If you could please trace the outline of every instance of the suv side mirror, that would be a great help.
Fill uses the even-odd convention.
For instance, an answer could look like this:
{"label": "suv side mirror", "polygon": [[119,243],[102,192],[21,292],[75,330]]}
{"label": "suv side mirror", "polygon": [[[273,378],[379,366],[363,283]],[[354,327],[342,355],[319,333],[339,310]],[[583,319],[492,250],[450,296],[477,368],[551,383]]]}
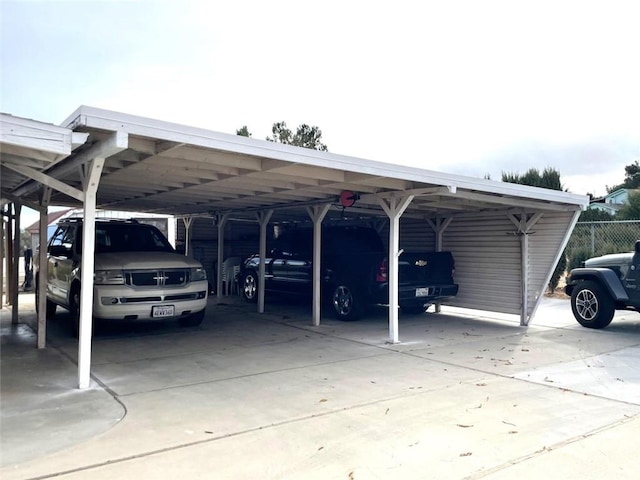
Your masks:
{"label": "suv side mirror", "polygon": [[635,251],[636,253],[640,253],[640,240],[638,240],[637,242],[636,240],[635,247]]}
{"label": "suv side mirror", "polygon": [[72,250],[70,247],[62,245],[51,245],[48,252],[51,256],[59,257],[63,257],[70,258],[72,255]]}

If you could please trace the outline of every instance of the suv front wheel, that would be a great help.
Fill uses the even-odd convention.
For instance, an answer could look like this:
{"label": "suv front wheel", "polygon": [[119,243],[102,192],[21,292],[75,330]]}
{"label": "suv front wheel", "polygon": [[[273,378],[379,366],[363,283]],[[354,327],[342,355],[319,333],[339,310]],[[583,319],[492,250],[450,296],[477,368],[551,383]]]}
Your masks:
{"label": "suv front wheel", "polygon": [[602,286],[596,282],[592,281],[584,281],[575,286],[572,292],[571,299],[571,305],[574,316],[581,325],[588,328],[599,329],[604,328],[610,324],[613,318],[615,310],[614,301]]}
{"label": "suv front wheel", "polygon": [[257,274],[252,271],[247,271],[244,275],[242,279],[241,290],[242,288],[242,295],[247,302],[252,303],[256,303],[258,299],[258,281]]}

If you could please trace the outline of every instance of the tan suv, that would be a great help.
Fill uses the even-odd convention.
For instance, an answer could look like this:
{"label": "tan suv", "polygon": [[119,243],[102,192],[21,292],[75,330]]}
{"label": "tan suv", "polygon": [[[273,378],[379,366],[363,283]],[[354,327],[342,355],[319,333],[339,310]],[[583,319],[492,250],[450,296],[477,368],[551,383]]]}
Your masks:
{"label": "tan suv", "polygon": [[[131,321],[176,319],[184,326],[197,326],[203,321],[207,300],[208,284],[205,270],[198,261],[175,252],[162,233],[156,227],[131,220],[96,220],[96,231],[93,318],[101,320],[126,320]],[[58,305],[70,311],[76,325],[79,317],[81,251],[82,247],[82,219],[71,218],[61,221],[48,243],[46,303],[47,316],[53,316]]]}

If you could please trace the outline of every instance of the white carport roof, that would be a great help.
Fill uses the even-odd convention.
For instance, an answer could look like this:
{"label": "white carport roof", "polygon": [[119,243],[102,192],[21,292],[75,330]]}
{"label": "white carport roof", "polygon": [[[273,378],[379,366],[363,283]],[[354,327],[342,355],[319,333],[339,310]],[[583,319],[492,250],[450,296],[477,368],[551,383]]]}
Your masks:
{"label": "white carport roof", "polygon": [[[514,233],[523,239],[517,252],[510,243],[510,260],[522,261],[520,266],[498,264],[505,255],[495,237],[485,242],[484,265],[477,264],[478,246],[474,239],[460,241],[457,246],[467,265],[477,268],[498,268],[500,273],[517,269],[517,277],[506,281],[521,286],[521,292],[511,306],[521,308],[525,324],[539,300],[539,291],[527,286],[535,277],[538,290],[563,249],[580,210],[588,205],[587,196],[444,173],[295,147],[83,106],[77,110],[59,127],[6,115],[1,116],[0,169],[2,199],[34,207],[51,205],[84,206],[86,218],[92,218],[96,208],[171,214],[184,217],[201,216],[268,221],[308,220],[311,214],[317,227],[329,205],[338,207],[338,198],[343,191],[352,191],[360,197],[355,205],[349,208],[350,215],[379,216],[390,219],[389,252],[390,272],[397,271],[398,241],[398,222],[401,215],[429,220],[433,228],[441,233],[448,223],[440,221],[459,216],[465,220],[457,227],[468,237],[467,225],[479,220],[484,230],[493,228],[483,219],[495,211],[517,231],[500,233]],[[82,288],[79,366],[79,383],[82,388],[89,386],[90,348],[91,289]],[[85,225],[82,283],[86,285],[92,283],[93,263],[93,231],[87,231],[87,221]],[[397,275],[391,274],[389,279],[390,301],[390,336],[397,339]],[[528,237],[534,224],[545,232],[534,250],[539,259],[535,272],[529,272],[530,256]],[[487,279],[468,269],[469,292],[479,291]],[[319,267],[314,272],[314,322],[319,313]],[[39,325],[44,327],[44,299],[41,295]],[[464,301],[477,306],[478,297],[469,296]],[[314,265],[319,265],[319,245],[314,253]],[[342,208],[334,208],[328,215],[342,215]],[[38,346],[44,346],[44,338],[38,331]],[[264,252],[264,235],[262,231],[260,250]],[[546,215],[550,218],[546,224],[539,220]],[[82,325],[86,325],[90,334],[83,334]]]}
{"label": "white carport roof", "polygon": [[[282,209],[290,219],[294,209],[307,218],[303,206],[334,202],[343,190],[351,190],[361,196],[353,209],[384,215],[377,198],[411,194],[416,196],[404,215],[430,216],[500,208],[534,208],[541,211],[576,210],[586,205],[586,197],[562,192],[439,172],[306,149],[83,106],[78,109],[59,127],[51,126],[49,133],[58,130],[61,137],[67,131],[65,155],[71,146],[70,134],[88,133],[88,141],[66,158],[32,153],[31,145],[19,149],[2,133],[2,195],[37,203],[40,184],[33,171],[43,172],[78,192],[83,190],[80,167],[101,152],[116,153],[106,158],[97,195],[97,207],[107,209],[167,213],[177,215],[209,215],[230,212],[234,215],[253,219],[255,210],[276,209],[275,220]],[[53,191],[51,205],[79,206],[79,200],[68,192]],[[15,123],[21,119],[7,117]]]}

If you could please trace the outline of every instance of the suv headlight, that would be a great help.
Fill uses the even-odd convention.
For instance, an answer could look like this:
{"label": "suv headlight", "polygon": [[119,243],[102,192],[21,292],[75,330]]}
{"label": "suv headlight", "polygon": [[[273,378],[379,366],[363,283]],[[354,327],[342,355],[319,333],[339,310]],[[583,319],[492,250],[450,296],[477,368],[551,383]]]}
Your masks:
{"label": "suv headlight", "polygon": [[124,274],[122,270],[96,270],[94,276],[94,284],[99,285],[120,285],[124,284]]}
{"label": "suv headlight", "polygon": [[191,268],[190,271],[190,280],[191,282],[207,280],[207,277],[205,269],[201,267],[196,267],[198,268]]}

